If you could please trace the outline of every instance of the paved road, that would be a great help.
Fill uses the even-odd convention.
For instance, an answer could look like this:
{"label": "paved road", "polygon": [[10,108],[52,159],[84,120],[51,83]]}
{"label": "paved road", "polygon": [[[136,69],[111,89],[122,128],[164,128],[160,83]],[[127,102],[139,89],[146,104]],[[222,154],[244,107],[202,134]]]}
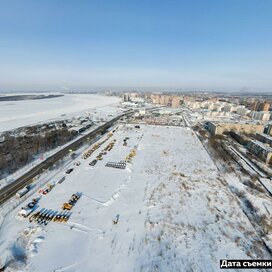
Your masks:
{"label": "paved road", "polygon": [[40,174],[54,164],[59,160],[69,153],[69,150],[74,150],[78,148],[85,142],[92,138],[96,137],[98,134],[102,133],[113,125],[117,121],[124,116],[130,114],[130,112],[118,116],[99,127],[88,134],[85,135],[79,139],[56,153],[38,165],[33,168],[13,182],[4,187],[0,192],[0,205],[2,204],[15,195],[17,191],[21,189],[27,185],[32,183],[34,177]]}

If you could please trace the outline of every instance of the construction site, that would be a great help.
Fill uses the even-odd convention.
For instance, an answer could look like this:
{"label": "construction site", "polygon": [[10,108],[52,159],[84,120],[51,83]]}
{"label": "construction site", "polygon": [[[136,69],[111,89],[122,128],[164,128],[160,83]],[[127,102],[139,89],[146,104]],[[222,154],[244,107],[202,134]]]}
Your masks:
{"label": "construction site", "polygon": [[231,193],[210,157],[193,131],[189,128],[130,124],[118,124],[95,143],[88,147],[81,155],[60,171],[39,190],[32,188],[32,194],[19,206],[5,217],[0,230],[0,248],[1,264],[11,271],[117,271],[218,271],[219,260],[234,256],[241,259],[252,258],[270,259],[270,254]]}

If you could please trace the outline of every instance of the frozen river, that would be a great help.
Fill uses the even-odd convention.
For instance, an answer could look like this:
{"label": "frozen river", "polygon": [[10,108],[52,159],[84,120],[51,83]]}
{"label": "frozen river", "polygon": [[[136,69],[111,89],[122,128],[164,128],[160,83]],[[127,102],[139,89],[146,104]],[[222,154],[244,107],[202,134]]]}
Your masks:
{"label": "frozen river", "polygon": [[71,117],[95,108],[117,103],[121,100],[116,97],[112,97],[89,94],[66,94],[63,96],[54,98],[33,100],[11,101],[6,101],[0,102],[0,132],[10,130],[16,128],[33,124],[67,117]]}

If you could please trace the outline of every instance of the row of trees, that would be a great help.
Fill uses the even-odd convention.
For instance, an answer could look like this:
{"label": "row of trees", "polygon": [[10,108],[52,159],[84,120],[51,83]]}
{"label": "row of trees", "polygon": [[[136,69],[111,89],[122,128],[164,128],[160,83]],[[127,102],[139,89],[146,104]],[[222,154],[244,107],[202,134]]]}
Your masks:
{"label": "row of trees", "polygon": [[5,137],[5,141],[0,144],[0,179],[7,175],[11,174],[32,161],[36,158],[43,153],[53,149],[68,142],[74,138],[78,134],[74,131],[70,131],[66,128],[63,127],[58,129],[49,130],[42,134],[31,135],[21,136],[15,136],[9,135]]}

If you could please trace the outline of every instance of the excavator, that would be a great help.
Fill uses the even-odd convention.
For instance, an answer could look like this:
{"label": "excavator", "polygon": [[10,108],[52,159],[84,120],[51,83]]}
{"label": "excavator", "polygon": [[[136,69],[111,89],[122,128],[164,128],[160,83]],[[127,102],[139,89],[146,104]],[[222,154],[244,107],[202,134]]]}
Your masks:
{"label": "excavator", "polygon": [[68,203],[64,203],[62,209],[65,210],[71,210],[73,206],[74,205],[72,205]]}
{"label": "excavator", "polygon": [[62,209],[65,210],[71,210],[77,201],[81,196],[78,192],[77,194],[73,194],[70,199],[68,203],[67,202],[63,204],[63,205]]}

